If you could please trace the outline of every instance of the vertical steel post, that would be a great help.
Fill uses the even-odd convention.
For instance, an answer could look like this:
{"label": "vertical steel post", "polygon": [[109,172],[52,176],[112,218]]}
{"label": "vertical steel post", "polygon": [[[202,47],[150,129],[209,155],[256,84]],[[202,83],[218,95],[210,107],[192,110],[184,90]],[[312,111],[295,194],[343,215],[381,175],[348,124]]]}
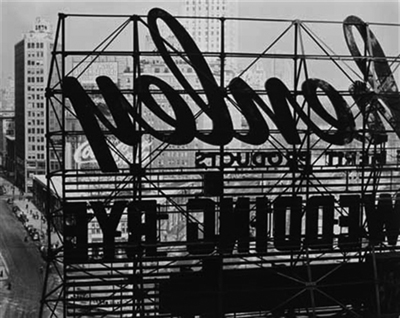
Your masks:
{"label": "vertical steel post", "polygon": [[[50,101],[53,96],[52,79],[55,64],[57,64],[57,42],[58,44],[61,29],[64,25],[62,22],[64,18],[64,14],[59,14],[59,17],[56,30],[53,50],[52,51],[52,56],[49,71],[45,96],[46,98],[46,110],[45,108],[46,116],[45,120],[46,130],[46,135],[45,133],[46,141],[46,183],[47,189],[51,189],[50,174],[50,145],[49,124],[50,118],[49,118],[51,103]],[[50,307],[48,304],[49,300],[47,298],[52,297],[47,295],[48,290],[46,285],[49,284],[49,275],[55,256],[52,250],[51,232],[53,224],[52,206],[48,203],[51,202],[51,192],[46,190],[46,195],[45,216],[47,227],[46,231],[47,241],[46,264],[45,277],[44,279],[39,314],[43,318],[45,306]],[[13,186],[13,191],[15,190]]]}
{"label": "vertical steel post", "polygon": [[[65,60],[67,56],[65,51],[66,47],[65,43],[66,39],[65,21],[66,15],[62,15],[62,31],[61,50],[61,54],[62,58],[61,63],[61,79],[63,83],[65,74],[66,61]],[[64,163],[66,158],[62,157],[61,187],[61,204],[63,224],[63,231],[66,227],[66,223],[65,214],[63,210],[66,202],[65,193],[65,167]],[[65,286],[63,286],[62,296],[63,298],[63,307],[64,317],[67,317],[67,302],[65,290]],[[64,118],[64,114],[66,110],[66,98],[64,92],[62,92],[62,108],[63,120]],[[63,278],[67,277],[66,276],[66,268],[64,263],[63,270]],[[49,171],[51,171],[51,157],[50,160],[50,167]],[[63,150],[65,146],[63,142],[62,146]],[[64,131],[62,133],[64,137]],[[60,127],[63,129],[64,130],[64,127]],[[64,125],[64,122],[61,123]],[[63,153],[64,156],[64,150]]]}
{"label": "vertical steel post", "polygon": [[[141,279],[143,278],[142,253],[143,248],[139,248],[138,253],[135,257],[133,264],[133,298],[134,310],[139,312],[140,317],[144,317],[145,313],[144,302],[143,283]],[[139,16],[135,15],[131,18],[133,22],[133,94],[134,109],[141,115],[141,104],[138,98],[137,88],[135,85],[135,80],[140,74],[140,55],[138,25]],[[133,176],[133,201],[137,202],[141,200],[141,183],[142,155],[142,150],[141,146],[142,138],[140,138],[140,142],[133,146],[133,171],[131,172],[138,174]],[[141,129],[134,120],[134,126],[139,130]]]}

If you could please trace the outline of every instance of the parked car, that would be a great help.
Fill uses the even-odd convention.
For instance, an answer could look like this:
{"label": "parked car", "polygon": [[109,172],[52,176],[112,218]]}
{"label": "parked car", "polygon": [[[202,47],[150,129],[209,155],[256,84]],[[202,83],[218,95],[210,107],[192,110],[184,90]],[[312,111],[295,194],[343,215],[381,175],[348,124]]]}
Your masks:
{"label": "parked car", "polygon": [[21,213],[20,213],[18,217],[19,220],[24,224],[25,224],[29,221],[27,216],[25,215],[27,214]]}
{"label": "parked car", "polygon": [[35,229],[34,229],[31,234],[31,237],[33,241],[38,241],[40,240],[40,236],[38,231]]}
{"label": "parked car", "polygon": [[33,226],[34,225],[29,224],[28,223],[25,227],[29,234],[30,234],[33,229],[34,229]]}

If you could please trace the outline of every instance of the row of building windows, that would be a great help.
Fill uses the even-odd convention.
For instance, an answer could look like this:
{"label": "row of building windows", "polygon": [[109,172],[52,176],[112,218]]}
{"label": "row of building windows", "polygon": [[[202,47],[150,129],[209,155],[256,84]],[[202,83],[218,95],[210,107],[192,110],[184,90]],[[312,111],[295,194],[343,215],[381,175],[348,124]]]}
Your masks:
{"label": "row of building windows", "polygon": [[43,126],[44,126],[44,120],[42,119],[37,119],[35,123],[35,120],[32,120],[28,121],[28,125],[30,126],[31,125],[35,125],[36,122],[36,125]]}
{"label": "row of building windows", "polygon": [[37,145],[37,148],[35,144],[30,144],[32,145],[28,145],[28,150],[31,151],[44,151],[45,149],[44,145]]}
{"label": "row of building windows", "polygon": [[35,155],[31,155],[31,159],[30,157],[29,160],[35,160],[35,161],[27,162],[27,172],[29,177],[32,178],[34,174],[43,173],[45,172],[45,162],[43,161],[36,161],[36,156]]}
{"label": "row of building windows", "polygon": [[41,49],[45,48],[44,47],[44,43],[42,42],[29,42],[27,43],[27,47],[28,49],[32,48],[32,49],[36,47],[36,48]]}
{"label": "row of building windows", "polygon": [[38,111],[40,112],[32,111],[28,111],[28,117],[44,117],[44,111]]}
{"label": "row of building windows", "polygon": [[[39,102],[35,103],[31,102],[33,103],[28,103],[28,108],[31,107],[29,108],[34,108],[36,106],[38,108],[44,108],[44,104],[43,102]],[[35,100],[35,95],[33,94],[29,94],[28,96],[28,100]],[[39,97],[39,95],[37,95],[36,98],[37,100],[41,100],[45,99],[43,97]]]}
{"label": "row of building windows", "polygon": [[[162,152],[160,155],[161,158],[165,157],[182,158],[187,158],[189,155],[187,151],[172,151],[170,152]],[[172,147],[169,149],[173,149]]]}
{"label": "row of building windows", "polygon": [[28,136],[28,141],[31,142],[35,142],[35,141],[39,142],[44,143],[44,137],[38,137],[32,136]]}
{"label": "row of building windows", "polygon": [[[91,225],[89,229],[89,233],[94,234],[102,234],[103,232],[101,230],[100,226],[98,222],[91,222]],[[127,221],[122,221],[121,223],[120,221],[120,226],[118,230],[121,231],[122,234],[128,233],[128,226]]]}
{"label": "row of building windows", "polygon": [[38,57],[43,58],[44,56],[44,52],[42,51],[38,51],[35,53],[36,52],[28,53],[28,56],[26,57],[31,58]]}
{"label": "row of building windows", "polygon": [[29,75],[37,74],[41,75],[39,74],[44,74],[44,69],[42,68],[28,68],[27,70],[27,74]]}
{"label": "row of building windows", "polygon": [[44,134],[44,128],[28,128],[28,134],[33,134],[35,133],[40,134]]}
{"label": "row of building windows", "polygon": [[[43,109],[44,107],[44,103],[42,102],[35,103],[31,102],[29,103],[28,104],[28,109],[35,109],[35,108],[39,109]],[[31,96],[28,96],[28,100],[31,100],[35,98]]]}
{"label": "row of building windows", "polygon": [[165,165],[167,165],[171,167],[173,166],[177,167],[188,166],[189,164],[190,163],[186,160],[179,160],[169,159],[167,160],[158,160],[158,166],[161,167],[165,167]]}
{"label": "row of building windows", "polygon": [[42,60],[27,60],[27,65],[33,66],[37,65],[35,66],[42,66],[44,65],[44,61]]}
{"label": "row of building windows", "polygon": [[[170,72],[169,68],[165,67],[161,68],[159,67],[155,67],[154,69],[154,73],[161,73],[161,71],[165,73],[169,73]],[[193,68],[187,67],[189,68],[180,68],[180,71],[184,73],[193,73]],[[128,83],[130,83],[130,79],[128,79]]]}
{"label": "row of building windows", "polygon": [[52,171],[59,170],[60,168],[60,164],[57,162],[51,162],[50,165],[50,171]]}
{"label": "row of building windows", "polygon": [[215,27],[211,26],[211,31],[210,28],[206,27],[205,29],[203,26],[203,29],[204,33],[202,33],[200,29],[198,32],[198,35],[204,34],[203,35],[208,37],[208,36],[212,35],[212,36],[216,35],[219,36],[220,34],[221,32],[222,35],[222,32],[219,31],[221,30],[215,30],[214,32],[214,28]]}
{"label": "row of building windows", "polygon": [[44,95],[40,94],[28,94],[28,99],[31,100],[37,99],[38,100],[44,100]]}
{"label": "row of building windows", "polygon": [[[27,77],[27,82],[30,83],[34,83],[35,81],[35,77]],[[44,81],[44,77],[36,77],[36,82],[41,83],[45,82]]]}
{"label": "row of building windows", "polygon": [[187,6],[186,11],[190,12],[191,11],[196,11],[196,9],[200,11],[213,10],[220,10],[220,7],[222,11],[226,10],[225,9],[225,7],[223,4],[221,7],[218,5],[217,6],[211,5],[209,6],[208,4],[202,5],[200,5],[200,6],[196,4],[192,6],[194,7],[188,7]]}
{"label": "row of building windows", "polygon": [[[37,87],[30,85],[28,85],[27,88],[28,91],[44,91],[44,87],[40,86],[41,87]],[[40,99],[44,99],[44,95],[42,94],[39,95],[42,96]]]}
{"label": "row of building windows", "polygon": [[[225,4],[227,0],[203,0],[205,4],[212,2],[210,3],[212,4],[216,4],[214,3],[221,4]],[[202,4],[202,1],[196,0],[186,0],[186,5],[193,4],[193,5],[196,4]]]}

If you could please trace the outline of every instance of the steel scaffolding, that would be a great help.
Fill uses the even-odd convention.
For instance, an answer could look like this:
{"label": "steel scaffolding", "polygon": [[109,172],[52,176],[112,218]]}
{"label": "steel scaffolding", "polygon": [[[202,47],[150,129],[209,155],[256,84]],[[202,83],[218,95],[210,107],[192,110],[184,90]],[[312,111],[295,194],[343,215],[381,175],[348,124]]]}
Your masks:
{"label": "steel scaffolding", "polygon": [[[235,131],[235,142],[210,146],[214,127],[210,120],[214,112],[197,106],[211,101],[205,84],[195,78],[207,78],[197,66],[196,53],[181,50],[184,44],[164,32],[156,42],[157,32],[147,16],[129,15],[59,14],[47,91],[47,189],[46,212],[48,231],[47,266],[40,315],[54,317],[396,317],[400,314],[398,302],[399,270],[397,235],[399,174],[397,110],[394,105],[400,99],[394,79],[400,59],[394,54],[382,55],[377,47],[376,31],[398,29],[399,25],[364,23],[352,16],[344,22],[258,19],[222,17],[177,17],[175,21],[216,21],[220,41],[218,50],[201,52],[229,109]],[[97,160],[78,165],[75,158],[79,147],[89,139],[70,96],[63,85],[71,76],[76,77],[103,117],[95,113],[108,147],[117,165],[117,171],[102,171],[94,150],[87,146],[84,155]],[[104,90],[93,85],[92,74],[99,75],[94,67],[100,59],[118,73],[116,85],[138,116],[126,113],[138,139],[132,146],[123,146],[125,134],[119,134],[122,120],[112,112]],[[178,113],[168,107],[172,89],[195,114],[196,138],[186,144],[170,145],[171,127],[178,129]],[[227,35],[234,24],[247,25],[250,34],[267,26],[271,32],[254,50],[227,51]],[[94,49],[87,49],[87,43],[79,42],[83,49],[76,48],[73,40],[96,20],[115,26]],[[269,138],[257,146],[243,142],[258,115],[269,125]],[[340,122],[349,119],[332,106],[339,97],[332,93],[330,80],[343,100],[354,117],[355,128],[352,136]],[[141,90],[146,75],[168,81],[168,89],[151,80],[147,101]],[[365,38],[362,53],[351,39],[353,30]],[[175,63],[193,90],[188,90],[168,63]],[[342,32],[350,45],[326,43]],[[265,113],[247,113],[249,100]],[[158,115],[147,103],[151,97],[161,107]],[[157,49],[143,49],[148,38],[153,38]],[[158,11],[152,11],[171,28],[172,22]],[[235,86],[247,82],[252,91],[241,85],[239,95],[234,95]],[[265,111],[262,105],[275,104],[283,107]],[[293,107],[289,113],[280,112],[289,102]],[[166,49],[170,62],[160,52],[161,45]],[[169,128],[155,126],[161,119]],[[335,138],[346,140],[335,144],[328,141]],[[303,82],[312,83],[307,94]],[[292,136],[298,136],[298,142],[287,142]],[[310,106],[316,99],[322,102],[314,108]],[[122,85],[121,73],[130,85]],[[118,70],[120,63],[126,63],[123,71]],[[54,240],[60,240],[61,246],[54,247]],[[241,108],[240,97],[248,103]],[[293,123],[296,132],[287,132]],[[86,100],[81,106],[91,108]],[[282,81],[289,89],[282,88]]]}

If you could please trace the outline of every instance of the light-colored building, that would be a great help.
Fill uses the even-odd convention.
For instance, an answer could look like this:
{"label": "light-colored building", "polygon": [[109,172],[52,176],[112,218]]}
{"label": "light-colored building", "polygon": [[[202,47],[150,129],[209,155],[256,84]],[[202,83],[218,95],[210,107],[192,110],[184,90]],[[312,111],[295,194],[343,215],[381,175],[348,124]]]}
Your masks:
{"label": "light-colored building", "polygon": [[45,138],[46,128],[45,93],[51,58],[51,52],[53,48],[53,36],[51,24],[42,18],[36,18],[33,29],[23,35],[23,39],[15,45],[15,123],[16,129],[15,133],[16,143],[16,184],[26,192],[27,192],[32,185],[32,176],[35,174],[44,174],[46,171],[46,142]]}
{"label": "light-colored building", "polygon": [[[221,48],[222,30],[220,17],[238,17],[238,0],[184,0],[183,15],[191,17],[208,17],[207,19],[203,18],[190,19],[186,19],[182,21],[187,31],[191,34],[201,51],[206,52],[220,52]],[[237,52],[238,44],[238,21],[230,20],[225,21],[224,44],[224,48],[225,52]]]}
{"label": "light-colored building", "polygon": [[14,79],[9,76],[0,91],[0,164],[3,169],[7,169],[7,160],[8,156],[6,146],[6,141],[8,137],[13,137],[15,133],[14,108],[14,96],[15,92],[14,85]]}
{"label": "light-colored building", "polygon": [[[234,76],[238,67],[237,59],[228,54],[239,52],[239,23],[236,19],[239,15],[239,4],[237,0],[184,0],[182,15],[189,18],[182,19],[181,22],[188,32],[192,37],[210,65],[217,83],[221,83],[221,60],[220,55],[223,51],[226,55],[223,62],[224,66],[223,82],[223,86],[226,87]],[[242,117],[233,104],[227,101],[228,106],[235,129],[242,129]],[[240,146],[240,142],[234,140],[226,147],[231,148],[235,148]],[[202,128],[206,128],[208,124],[199,121]]]}
{"label": "light-colored building", "polygon": [[1,101],[0,99],[1,105],[0,110],[3,111],[14,111],[14,95],[15,87],[14,78],[12,77],[8,77],[0,91],[1,95]]}

